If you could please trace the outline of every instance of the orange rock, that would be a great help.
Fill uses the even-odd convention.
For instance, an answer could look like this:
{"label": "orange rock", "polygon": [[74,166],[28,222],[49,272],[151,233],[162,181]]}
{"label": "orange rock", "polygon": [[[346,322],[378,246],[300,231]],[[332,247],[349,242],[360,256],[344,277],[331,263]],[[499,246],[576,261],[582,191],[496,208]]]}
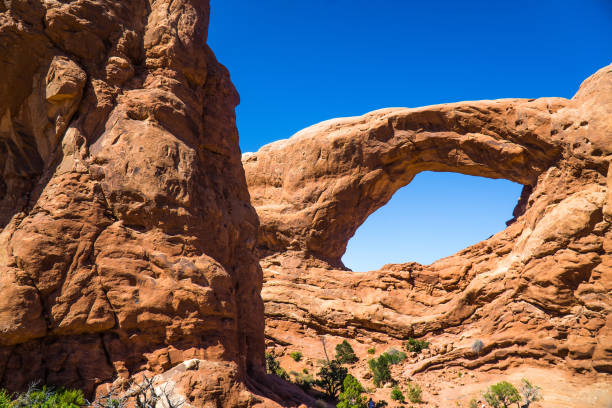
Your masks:
{"label": "orange rock", "polygon": [[[0,386],[19,391],[33,381],[82,388],[90,396],[98,385],[144,372],[163,373],[191,358],[204,361],[199,376],[216,372],[222,392],[205,397],[217,403],[247,405],[245,382],[253,382],[263,371],[264,339],[261,269],[253,252],[258,222],[250,201],[240,160],[234,109],[240,100],[225,70],[205,43],[208,26],[208,1],[85,0],[76,2],[12,2],[0,7],[0,44],[4,54],[0,64],[0,295]],[[188,391],[194,395],[205,391],[196,384]]]}
{"label": "orange rock", "polygon": [[[413,373],[453,365],[490,369],[530,363],[557,365],[593,375],[610,374],[609,326],[612,287],[612,233],[610,165],[612,151],[612,66],[605,67],[585,81],[574,98],[511,99],[447,104],[413,109],[401,108],[382,109],[359,117],[335,119],[309,127],[288,139],[270,144],[242,157],[252,202],[262,222],[257,245],[262,258],[267,337],[292,347],[317,340],[315,334],[391,343],[411,337],[425,336],[435,342],[456,344],[453,350],[427,358],[413,368]],[[388,202],[395,191],[409,183],[417,173],[425,170],[454,172],[515,181],[525,186],[508,228],[489,239],[429,265],[410,263],[384,266],[380,271],[351,272],[340,261],[349,239],[369,215]],[[482,339],[486,347],[477,355],[470,350],[475,339]],[[291,332],[299,326],[303,336]]]}

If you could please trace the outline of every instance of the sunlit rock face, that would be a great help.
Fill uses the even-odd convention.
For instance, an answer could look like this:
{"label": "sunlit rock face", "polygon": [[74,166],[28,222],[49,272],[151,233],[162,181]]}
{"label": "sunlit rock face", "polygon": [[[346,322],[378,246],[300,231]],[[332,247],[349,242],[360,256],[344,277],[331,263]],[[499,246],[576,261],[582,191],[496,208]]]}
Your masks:
{"label": "sunlit rock face", "polygon": [[[442,346],[439,352],[411,367],[413,373],[455,365],[487,369],[526,364],[554,365],[580,373],[598,375],[612,372],[612,320],[610,316],[612,281],[612,171],[612,66],[605,67],[586,80],[573,98],[510,99],[446,104],[413,109],[393,108],[375,111],[359,117],[330,120],[306,129],[288,139],[269,144],[256,153],[242,156],[249,190],[261,224],[257,246],[263,260],[266,333],[272,344],[294,347],[321,334],[356,339],[362,342],[389,342],[423,335]],[[417,173],[428,170],[457,172],[477,176],[509,179],[525,186],[508,228],[487,240],[426,266],[414,263],[383,266],[382,270],[360,273],[347,271],[340,260],[349,239],[369,215],[389,201],[394,192],[409,183]],[[483,339],[486,348],[477,355],[469,348],[475,339]]]}
{"label": "sunlit rock face", "polygon": [[161,373],[190,358],[202,361],[186,393],[193,404],[214,400],[229,406],[249,405],[250,398],[239,386],[249,373],[261,372],[264,348],[263,304],[260,296],[262,273],[253,252],[259,220],[250,203],[240,159],[234,109],[240,100],[226,72],[206,44],[209,10],[208,1],[174,0],[99,0],[55,1],[25,0],[0,3],[0,294],[0,386],[19,391],[33,381],[82,388],[90,395],[97,385],[141,373]]}

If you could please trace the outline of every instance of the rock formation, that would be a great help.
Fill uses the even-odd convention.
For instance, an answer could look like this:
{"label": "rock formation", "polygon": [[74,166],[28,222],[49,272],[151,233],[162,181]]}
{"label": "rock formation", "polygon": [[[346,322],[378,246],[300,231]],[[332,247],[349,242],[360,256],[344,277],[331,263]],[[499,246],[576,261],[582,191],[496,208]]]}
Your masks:
{"label": "rock formation", "polygon": [[[441,351],[411,366],[411,374],[449,366],[492,369],[525,364],[552,366],[596,376],[612,374],[612,299],[612,170],[612,66],[605,67],[586,80],[573,98],[510,99],[446,104],[413,109],[395,108],[374,111],[363,116],[326,121],[306,129],[287,139],[265,146],[256,153],[242,155],[252,202],[259,216],[261,226],[257,246],[262,258],[267,336],[271,344],[297,346],[324,334],[367,342],[392,342],[426,335]],[[369,215],[389,201],[394,192],[409,183],[417,173],[427,170],[457,172],[470,175],[507,179],[525,185],[508,228],[489,239],[429,265],[409,264],[387,265],[377,272],[351,272],[340,262],[348,241]],[[475,338],[484,340],[484,350],[476,355],[470,347]]]}
{"label": "rock formation", "polygon": [[239,99],[226,71],[206,45],[209,10],[208,1],[180,0],[90,0],[64,1],[18,0],[0,3],[0,305],[0,386],[19,391],[32,381],[81,388],[90,396],[98,385],[140,373],[158,374],[193,358],[189,388],[184,390],[189,402],[201,406],[209,400],[228,406],[247,406],[254,400],[240,384],[263,369],[264,337],[261,271],[253,252],[259,222],[251,205],[240,160],[234,109]]}

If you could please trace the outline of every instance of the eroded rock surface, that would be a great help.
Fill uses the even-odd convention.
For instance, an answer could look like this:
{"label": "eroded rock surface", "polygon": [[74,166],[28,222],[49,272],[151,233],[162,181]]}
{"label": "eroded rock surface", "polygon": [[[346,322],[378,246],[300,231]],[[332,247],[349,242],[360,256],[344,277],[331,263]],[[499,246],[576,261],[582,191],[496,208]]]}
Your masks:
{"label": "eroded rock surface", "polygon": [[[401,108],[383,109],[358,117],[331,120],[305,129],[289,139],[269,144],[256,153],[242,155],[249,188],[261,224],[258,245],[262,258],[267,337],[272,344],[295,348],[322,335],[356,339],[365,344],[394,342],[411,337],[427,336],[439,351],[411,366],[411,373],[453,366],[490,369],[529,364],[558,367],[587,375],[609,375],[612,371],[612,320],[610,316],[612,283],[612,215],[610,163],[612,152],[612,66],[605,67],[586,80],[573,98],[511,99],[447,104],[413,109]],[[390,199],[393,193],[410,182],[416,174],[424,170],[457,172],[471,175],[512,180],[525,186],[509,227],[489,239],[429,265],[410,263],[384,266],[380,271],[354,272],[346,270],[340,261],[348,241],[367,217]],[[470,347],[475,339],[483,339],[486,348],[477,356]]]}
{"label": "eroded rock surface", "polygon": [[[209,378],[191,384],[188,402],[201,405],[210,400],[234,406],[252,405],[253,397],[236,397],[248,374],[262,371],[264,343],[263,306],[260,295],[262,273],[253,252],[259,222],[250,202],[240,159],[234,109],[240,100],[224,67],[218,63],[206,43],[209,11],[208,1],[83,0],[71,1],[24,1],[0,2],[0,330],[0,386],[19,391],[33,381],[81,388],[91,395],[97,385],[141,373],[161,373],[188,359],[207,361]],[[209,386],[217,392],[201,392]]]}

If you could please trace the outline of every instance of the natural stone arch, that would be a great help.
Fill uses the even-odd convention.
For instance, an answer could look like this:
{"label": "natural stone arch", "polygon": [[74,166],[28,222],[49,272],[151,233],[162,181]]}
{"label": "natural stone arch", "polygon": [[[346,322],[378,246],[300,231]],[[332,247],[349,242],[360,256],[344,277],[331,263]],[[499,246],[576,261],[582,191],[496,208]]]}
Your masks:
{"label": "natural stone arch", "polygon": [[[612,289],[612,121],[612,66],[605,67],[586,80],[572,99],[554,98],[468,102],[411,109],[385,109],[354,118],[338,119],[315,125],[286,140],[269,144],[256,153],[242,155],[249,191],[261,224],[258,242],[264,276],[262,295],[265,306],[267,340],[294,349],[322,335],[356,339],[363,343],[400,344],[408,338],[425,336],[438,346],[435,355],[416,365],[412,373],[454,365],[472,369],[483,366],[497,368],[531,363],[565,367],[576,372],[611,373],[609,294]],[[429,265],[413,263],[386,265],[379,270],[359,273],[346,270],[339,260],[349,239],[369,214],[386,203],[393,193],[423,170],[446,171],[511,180],[527,186],[516,208],[514,222],[494,236]],[[474,357],[468,342],[478,338],[487,345],[484,352]]]}
{"label": "natural stone arch", "polygon": [[244,155],[243,160],[253,202],[262,222],[259,241],[260,248],[265,255],[289,249],[304,251],[335,266],[340,266],[348,241],[369,215],[387,203],[396,191],[407,184],[421,171],[445,171],[492,178],[503,178],[528,186],[534,185],[536,178],[560,156],[560,148],[552,142],[552,114],[568,104],[568,100],[560,98],[544,98],[535,100],[516,99],[458,103],[413,109],[392,108],[375,111],[360,117],[337,119],[315,125],[300,132],[289,139],[276,142],[264,147],[257,153]]}

